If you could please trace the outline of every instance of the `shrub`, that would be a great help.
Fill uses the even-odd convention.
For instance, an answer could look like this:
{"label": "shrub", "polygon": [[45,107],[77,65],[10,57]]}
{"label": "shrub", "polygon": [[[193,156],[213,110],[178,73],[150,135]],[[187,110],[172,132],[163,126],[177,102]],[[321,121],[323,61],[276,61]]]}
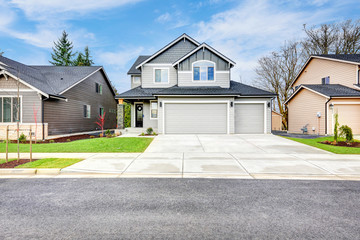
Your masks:
{"label": "shrub", "polygon": [[141,136],[145,136],[145,133],[141,133]]}
{"label": "shrub", "polygon": [[111,132],[108,128],[105,132],[105,135],[111,135]]}
{"label": "shrub", "polygon": [[156,132],[153,132],[153,135],[157,135]]}
{"label": "shrub", "polygon": [[23,132],[22,134],[21,132],[20,138],[19,136],[19,140],[21,143],[25,143],[26,141],[26,137]]}
{"label": "shrub", "polygon": [[337,112],[334,116],[335,120],[334,129],[334,141],[337,142],[338,140],[338,128],[339,124],[338,119],[338,114]]}
{"label": "shrub", "polygon": [[147,128],[146,132],[149,136],[150,135],[153,133],[153,130],[150,126],[149,128]]}
{"label": "shrub", "polygon": [[346,142],[350,142],[353,141],[353,135],[352,130],[349,126],[345,125],[344,125],[339,128],[340,132],[340,136],[346,138]]}
{"label": "shrub", "polygon": [[65,141],[70,142],[71,142],[71,139],[68,139]]}
{"label": "shrub", "polygon": [[52,140],[49,140],[49,143],[54,143],[56,141]]}
{"label": "shrub", "polygon": [[93,135],[90,136],[91,139],[96,137]]}

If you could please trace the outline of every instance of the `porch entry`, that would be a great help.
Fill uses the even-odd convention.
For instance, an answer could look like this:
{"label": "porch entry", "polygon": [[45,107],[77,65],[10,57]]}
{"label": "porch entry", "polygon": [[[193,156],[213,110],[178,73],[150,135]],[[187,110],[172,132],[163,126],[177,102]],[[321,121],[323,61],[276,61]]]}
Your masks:
{"label": "porch entry", "polygon": [[135,127],[141,127],[142,129],[143,125],[143,104],[135,104]]}

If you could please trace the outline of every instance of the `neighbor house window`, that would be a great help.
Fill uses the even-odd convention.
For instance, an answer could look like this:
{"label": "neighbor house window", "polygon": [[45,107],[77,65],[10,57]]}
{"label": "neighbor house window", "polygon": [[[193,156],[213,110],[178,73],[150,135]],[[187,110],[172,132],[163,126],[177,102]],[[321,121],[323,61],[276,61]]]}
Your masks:
{"label": "neighbor house window", "polygon": [[104,108],[100,107],[102,108],[99,108],[99,114],[100,116],[104,116]]}
{"label": "neighbor house window", "polygon": [[83,114],[84,118],[90,118],[91,114],[91,109],[90,105],[83,105]]}
{"label": "neighbor house window", "polygon": [[21,103],[22,102],[18,103],[18,98],[16,97],[0,97],[0,122],[6,122],[10,123],[11,122],[17,122],[18,118],[18,112],[19,114],[19,122],[21,118]]}
{"label": "neighbor house window", "polygon": [[150,118],[153,119],[157,119],[158,115],[158,102],[156,101],[151,101],[150,104],[150,114],[151,114]]}
{"label": "neighbor house window", "polygon": [[330,76],[322,78],[322,84],[330,84]]}
{"label": "neighbor house window", "polygon": [[96,92],[97,93],[102,94],[102,85],[98,83],[95,84]]}
{"label": "neighbor house window", "polygon": [[207,61],[199,61],[194,63],[193,64],[193,80],[196,81],[214,81],[214,77],[215,73],[214,74],[215,65],[213,62]]}
{"label": "neighbor house window", "polygon": [[139,76],[134,76],[133,78],[133,82],[136,83],[140,83],[141,77]]}
{"label": "neighbor house window", "polygon": [[168,73],[169,75],[169,70],[167,69],[154,69],[154,77],[155,83],[168,83],[169,79]]}

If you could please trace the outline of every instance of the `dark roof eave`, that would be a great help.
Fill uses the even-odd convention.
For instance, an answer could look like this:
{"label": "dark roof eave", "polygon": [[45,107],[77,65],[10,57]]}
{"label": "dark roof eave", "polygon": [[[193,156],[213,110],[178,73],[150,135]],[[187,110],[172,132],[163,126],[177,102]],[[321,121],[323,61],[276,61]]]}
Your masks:
{"label": "dark roof eave", "polygon": [[155,99],[157,98],[153,96],[145,97],[144,96],[138,97],[130,96],[132,97],[128,96],[115,96],[115,99],[122,99],[127,100],[125,99],[133,100],[140,99],[144,100],[148,99],[150,100]]}

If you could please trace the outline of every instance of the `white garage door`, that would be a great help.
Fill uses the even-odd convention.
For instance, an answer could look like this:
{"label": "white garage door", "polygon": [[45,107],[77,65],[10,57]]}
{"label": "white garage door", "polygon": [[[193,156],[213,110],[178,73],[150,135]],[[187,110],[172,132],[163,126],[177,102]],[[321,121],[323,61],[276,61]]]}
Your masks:
{"label": "white garage door", "polygon": [[240,134],[253,134],[264,133],[264,104],[262,103],[246,103],[242,104],[235,104],[235,133]]}
{"label": "white garage door", "polygon": [[164,103],[165,111],[165,117],[164,121],[165,133],[180,133],[191,134],[208,133],[227,134],[227,103]]}

